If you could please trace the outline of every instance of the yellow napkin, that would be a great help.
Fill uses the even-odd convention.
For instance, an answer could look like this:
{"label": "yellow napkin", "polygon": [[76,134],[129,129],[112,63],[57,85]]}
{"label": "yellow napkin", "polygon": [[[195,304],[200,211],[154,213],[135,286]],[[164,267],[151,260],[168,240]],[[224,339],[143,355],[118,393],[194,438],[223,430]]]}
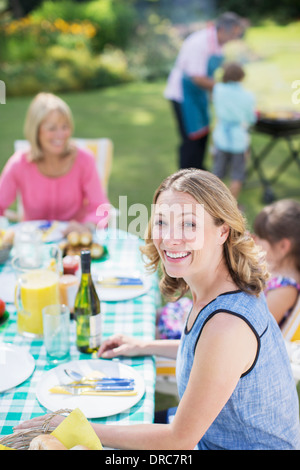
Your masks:
{"label": "yellow napkin", "polygon": [[[134,390],[130,391],[98,391],[91,389],[87,387],[86,389],[82,391],[80,395],[106,396],[133,396],[137,394],[137,391]],[[65,388],[65,387],[57,385],[49,389],[49,393],[72,395],[72,393]]]}
{"label": "yellow napkin", "polygon": [[100,441],[94,430],[89,422],[78,407],[71,412],[67,418],[65,418],[51,434],[57,438],[63,445],[69,449],[77,445],[81,445],[85,446],[89,449],[94,450],[102,450],[102,446]]}
{"label": "yellow napkin", "polygon": [[0,450],[17,450],[9,447],[7,447],[5,446],[0,444]]}

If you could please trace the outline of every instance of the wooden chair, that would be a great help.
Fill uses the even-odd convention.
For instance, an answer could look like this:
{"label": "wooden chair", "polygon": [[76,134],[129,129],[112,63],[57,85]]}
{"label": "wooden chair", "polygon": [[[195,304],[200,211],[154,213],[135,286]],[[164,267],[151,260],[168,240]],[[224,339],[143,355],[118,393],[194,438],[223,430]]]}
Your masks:
{"label": "wooden chair", "polygon": [[293,310],[281,329],[285,342],[288,353],[291,361],[291,365],[292,371],[296,384],[300,381],[300,364],[294,362],[294,352],[297,347],[296,342],[300,341],[300,294],[296,303]]}
{"label": "wooden chair", "polygon": [[[98,138],[100,139],[92,138],[73,138],[72,141],[79,147],[90,151],[95,157],[99,176],[103,187],[108,194],[108,184],[112,166],[113,154],[113,142],[108,138]],[[14,143],[14,147],[15,151],[21,150],[26,151],[29,147],[29,142],[26,140],[16,140]],[[22,220],[23,209],[20,198],[18,196],[17,203],[17,220]],[[112,207],[111,212],[111,218],[110,225],[115,226],[118,213],[116,209]]]}
{"label": "wooden chair", "polygon": [[108,184],[112,166],[113,154],[113,142],[107,138],[91,139],[75,138],[73,140],[78,147],[91,151],[95,157],[97,165],[98,173],[101,180],[102,185],[106,192],[108,192]]}
{"label": "wooden chair", "polygon": [[165,394],[174,396],[178,399],[178,393],[176,379],[176,360],[160,356],[156,356],[156,391]]}

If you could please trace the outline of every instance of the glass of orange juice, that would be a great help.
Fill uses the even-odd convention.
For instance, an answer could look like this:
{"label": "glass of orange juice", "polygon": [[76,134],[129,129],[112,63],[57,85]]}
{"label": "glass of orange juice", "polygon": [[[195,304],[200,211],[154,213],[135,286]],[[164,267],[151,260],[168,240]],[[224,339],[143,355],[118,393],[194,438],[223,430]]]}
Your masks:
{"label": "glass of orange juice", "polygon": [[20,334],[31,337],[43,337],[43,324],[42,311],[45,306],[59,303],[59,276],[57,271],[47,268],[27,269],[18,267],[18,257],[12,261],[17,274],[17,282],[15,292],[15,304],[17,311],[17,327]]}

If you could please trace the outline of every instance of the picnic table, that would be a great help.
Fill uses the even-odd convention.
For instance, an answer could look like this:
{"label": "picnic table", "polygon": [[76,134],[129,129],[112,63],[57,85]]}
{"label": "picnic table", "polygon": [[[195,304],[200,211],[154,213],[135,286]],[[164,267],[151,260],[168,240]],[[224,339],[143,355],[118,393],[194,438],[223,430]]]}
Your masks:
{"label": "picnic table", "polygon": [[[18,423],[44,414],[49,411],[39,402],[36,393],[38,385],[48,371],[59,366],[48,361],[42,338],[28,338],[18,334],[16,320],[17,316],[14,304],[8,301],[7,308],[10,317],[0,327],[0,342],[24,348],[34,359],[35,364],[33,373],[23,382],[12,388],[0,393],[0,436],[11,434]],[[159,304],[160,299],[157,276],[147,274],[147,290],[141,295],[131,298],[119,299],[108,301],[101,301],[101,309],[103,317],[103,339],[118,333],[135,336],[147,339],[154,339],[155,333],[156,310]],[[131,358],[122,358],[118,359],[121,363],[131,367],[140,374],[144,383],[145,392],[140,400],[133,406],[117,414],[92,418],[91,421],[108,423],[119,422],[123,424],[138,423],[152,423],[154,416],[155,379],[156,375],[155,359],[150,356]],[[106,260],[92,263],[92,272],[104,273],[109,267],[129,272],[138,271],[146,275],[139,247],[144,242],[137,237],[122,231],[108,230],[103,241],[108,251],[108,256]],[[95,360],[95,356],[80,353],[77,349],[75,343],[75,321],[71,320],[71,336],[70,361]],[[10,259],[4,265],[0,266],[0,283],[7,283],[12,282],[13,274]]]}

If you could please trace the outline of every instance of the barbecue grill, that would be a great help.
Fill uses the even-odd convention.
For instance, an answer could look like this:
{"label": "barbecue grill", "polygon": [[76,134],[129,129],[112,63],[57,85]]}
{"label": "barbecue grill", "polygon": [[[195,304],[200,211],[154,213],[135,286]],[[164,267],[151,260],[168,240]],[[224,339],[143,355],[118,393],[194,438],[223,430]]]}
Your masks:
{"label": "barbecue grill", "polygon": [[[300,170],[300,160],[299,151],[294,140],[295,136],[300,135],[300,113],[290,112],[275,112],[273,113],[258,113],[258,119],[252,129],[252,132],[269,135],[270,139],[257,154],[252,144],[251,149],[251,166],[248,172],[248,176],[254,171],[256,171],[264,191],[263,200],[266,204],[275,201],[275,195],[271,186],[276,183],[281,174],[288,168],[293,161],[297,163]],[[263,170],[262,163],[270,153],[279,140],[283,139],[287,142],[288,153],[286,158],[275,170],[272,176],[268,178]]]}

